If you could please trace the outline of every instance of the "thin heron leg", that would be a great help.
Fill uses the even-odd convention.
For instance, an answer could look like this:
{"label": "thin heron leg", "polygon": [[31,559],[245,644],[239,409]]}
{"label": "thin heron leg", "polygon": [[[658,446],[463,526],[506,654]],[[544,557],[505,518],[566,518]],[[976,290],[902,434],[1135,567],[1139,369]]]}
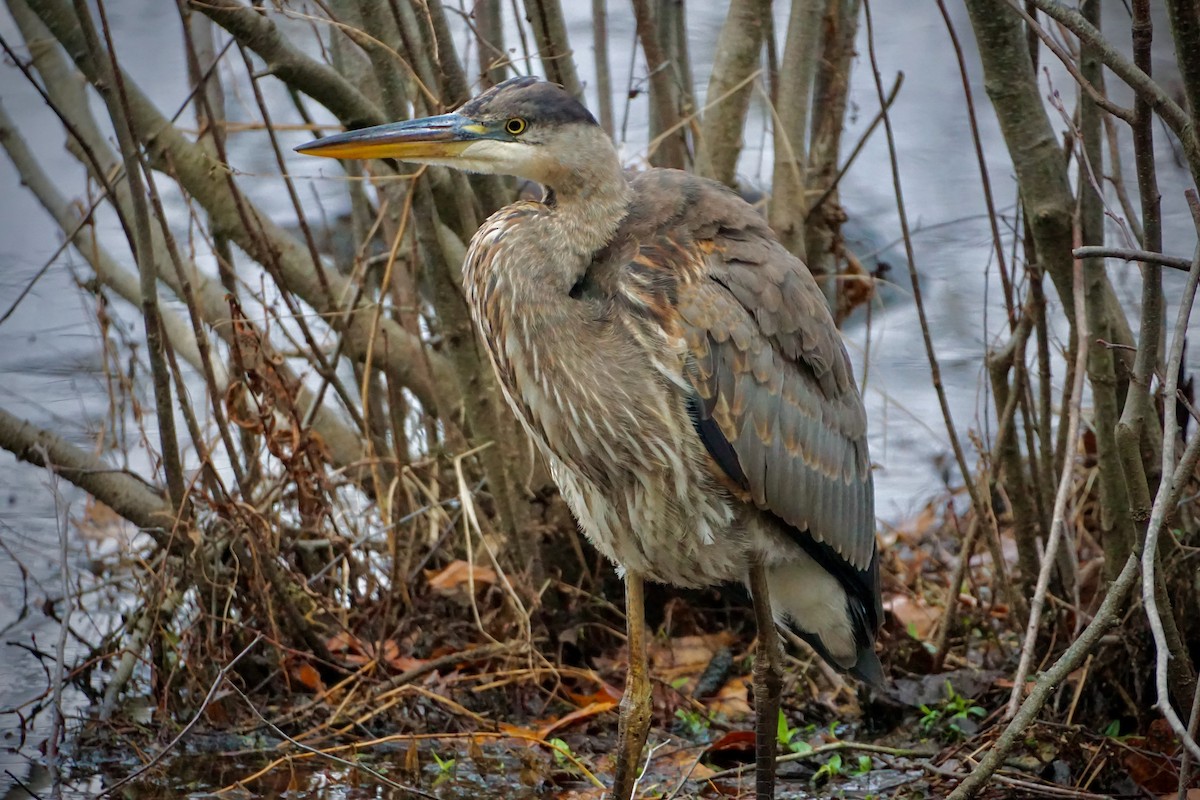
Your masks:
{"label": "thin heron leg", "polygon": [[749,574],[758,638],[758,646],[754,669],[754,686],[756,719],[755,738],[756,764],[756,800],[774,800],[778,721],[782,680],[783,655],[772,612],[765,568],[759,563],[753,563]]}
{"label": "thin heron leg", "polygon": [[611,800],[630,800],[640,773],[641,757],[648,735],[651,719],[651,692],[646,653],[643,581],[640,574],[630,571],[625,576],[626,594],[627,640],[629,655],[629,665],[624,693],[620,707],[617,760]]}

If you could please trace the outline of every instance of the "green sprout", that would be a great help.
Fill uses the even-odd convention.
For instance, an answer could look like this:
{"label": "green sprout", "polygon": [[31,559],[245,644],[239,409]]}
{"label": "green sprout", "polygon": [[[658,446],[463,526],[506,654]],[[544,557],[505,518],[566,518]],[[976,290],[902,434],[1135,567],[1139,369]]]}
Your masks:
{"label": "green sprout", "polygon": [[697,710],[680,708],[675,711],[675,717],[678,721],[681,733],[688,738],[693,739],[704,738],[710,731],[711,721],[708,715]]}
{"label": "green sprout", "polygon": [[572,759],[574,755],[570,747],[566,741],[560,738],[552,738],[548,742],[551,748],[557,766],[561,769],[573,772],[577,770],[577,766]]}
{"label": "green sprout", "polygon": [[777,735],[779,743],[793,753],[807,753],[814,749],[802,738],[798,737],[802,730],[798,728],[793,728],[788,725],[786,718],[781,710],[778,717],[777,730]]}
{"label": "green sprout", "polygon": [[845,774],[845,770],[840,753],[833,753],[825,763],[820,766],[813,776],[811,780],[813,784],[823,783],[828,781],[835,777]]}
{"label": "green sprout", "polygon": [[947,699],[937,706],[920,705],[922,716],[919,722],[921,729],[927,734],[938,732],[944,737],[952,741],[963,738],[965,734],[961,724],[972,717],[979,718],[986,716],[986,710],[956,692],[950,682],[946,681]]}
{"label": "green sprout", "polygon": [[431,753],[438,767],[440,776],[447,776],[454,772],[456,765],[456,758],[441,759],[435,751]]}

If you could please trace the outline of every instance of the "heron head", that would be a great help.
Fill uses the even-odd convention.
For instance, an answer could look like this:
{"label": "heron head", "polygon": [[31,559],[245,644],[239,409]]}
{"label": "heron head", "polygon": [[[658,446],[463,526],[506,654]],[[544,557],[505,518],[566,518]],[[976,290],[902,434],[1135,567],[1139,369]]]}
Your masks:
{"label": "heron head", "polygon": [[453,113],[360,129],[322,138],[295,148],[303,154],[344,159],[388,158],[409,162],[447,166],[471,172],[510,175],[531,180],[557,189],[601,165],[605,170],[620,169],[614,147],[588,110],[559,85],[531,77],[518,77],[506,80],[473,99]]}

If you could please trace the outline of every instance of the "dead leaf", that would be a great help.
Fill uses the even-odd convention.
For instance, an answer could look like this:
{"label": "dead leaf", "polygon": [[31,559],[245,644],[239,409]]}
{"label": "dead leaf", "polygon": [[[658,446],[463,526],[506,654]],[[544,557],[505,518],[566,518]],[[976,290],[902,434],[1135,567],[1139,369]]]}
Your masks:
{"label": "dead leaf", "polygon": [[500,732],[519,740],[526,741],[539,738],[539,732],[533,729],[502,722],[498,724]]}
{"label": "dead leaf", "polygon": [[403,672],[417,667],[427,662],[425,660],[402,654],[398,643],[393,639],[385,640],[380,648],[381,652],[377,656],[375,643],[364,641],[344,630],[332,636],[325,645],[331,654],[339,656],[344,663],[359,666],[375,661],[381,661],[396,672]]}
{"label": "dead leaf", "polygon": [[707,748],[707,752],[725,751],[754,752],[755,746],[755,732],[744,731],[731,731],[724,734],[721,738],[714,742]]}
{"label": "dead leaf", "polygon": [[656,761],[660,771],[667,774],[677,774],[682,778],[685,774],[689,774],[692,780],[706,780],[715,774],[714,770],[699,761],[694,748],[684,747],[656,756]]}
{"label": "dead leaf", "polygon": [[204,706],[204,715],[207,721],[214,726],[220,728],[227,727],[232,724],[232,719],[226,706],[220,697]]}
{"label": "dead leaf", "polygon": [[1121,761],[1131,778],[1140,786],[1154,794],[1170,792],[1178,785],[1178,773],[1174,757],[1179,747],[1166,720],[1158,719],[1151,723],[1147,737],[1130,737],[1124,741],[1128,746],[1121,755]]}
{"label": "dead leaf", "polygon": [[839,324],[857,307],[870,301],[875,294],[876,281],[855,255],[843,247],[842,254],[845,258],[845,266],[838,277],[838,285],[840,290],[837,294],[836,316]]}
{"label": "dead leaf", "polygon": [[86,539],[100,542],[112,540],[119,542],[124,542],[128,540],[131,527],[129,523],[108,506],[88,496],[85,502],[84,513],[76,520],[75,528]]}
{"label": "dead leaf", "polygon": [[753,712],[748,700],[749,694],[747,676],[735,676],[730,678],[715,696],[705,702],[706,707],[714,714],[724,714],[729,720],[746,717]]}
{"label": "dead leaf", "polygon": [[732,645],[736,639],[732,632],[727,631],[711,634],[687,636],[671,638],[665,641],[655,640],[648,648],[650,663],[659,676],[669,679],[690,673],[699,673],[706,667],[718,651]]}
{"label": "dead leaf", "polygon": [[896,540],[914,547],[919,546],[921,539],[937,526],[940,515],[940,509],[931,503],[925,505],[917,514],[895,529]]}
{"label": "dead leaf", "polygon": [[557,795],[558,800],[600,800],[607,795],[607,789],[589,787],[583,788],[572,789]]}
{"label": "dead leaf", "polygon": [[930,606],[922,597],[912,597],[905,595],[899,595],[889,599],[885,604],[885,609],[889,611],[899,624],[901,628],[913,635],[920,641],[925,641],[942,614],[941,610]]}
{"label": "dead leaf", "polygon": [[428,663],[428,660],[405,655],[397,655],[387,658],[386,662],[390,668],[396,672],[406,672]]}
{"label": "dead leaf", "polygon": [[619,703],[623,695],[622,691],[603,680],[596,679],[600,687],[591,694],[585,695],[572,692],[566,693],[577,706],[582,707],[598,702],[606,702]]}
{"label": "dead leaf", "polygon": [[319,693],[323,688],[323,682],[318,671],[310,663],[304,662],[292,666],[289,670],[291,677],[313,693]]}
{"label": "dead leaf", "polygon": [[326,643],[326,647],[331,654],[336,654],[348,652],[361,653],[362,651],[360,640],[356,637],[346,631],[341,631],[328,639]]}
{"label": "dead leaf", "polygon": [[609,701],[595,702],[567,714],[550,724],[542,728],[537,732],[537,736],[542,739],[546,739],[552,734],[575,723],[592,717],[615,708],[618,704]]}
{"label": "dead leaf", "polygon": [[472,576],[476,584],[494,584],[497,580],[497,574],[489,567],[481,565],[471,565],[463,560],[455,560],[439,572],[426,571],[426,577],[430,588],[443,593],[450,593],[464,585],[468,585]]}
{"label": "dead leaf", "polygon": [[405,754],[403,770],[406,774],[414,776],[420,773],[420,762],[419,751],[416,742],[411,742]]}
{"label": "dead leaf", "polygon": [[478,740],[474,736],[468,737],[468,756],[473,760],[477,761],[484,758],[484,752]]}
{"label": "dead leaf", "polygon": [[378,656],[384,661],[390,663],[392,660],[401,658],[398,644],[392,639],[386,639],[382,644],[381,652]]}

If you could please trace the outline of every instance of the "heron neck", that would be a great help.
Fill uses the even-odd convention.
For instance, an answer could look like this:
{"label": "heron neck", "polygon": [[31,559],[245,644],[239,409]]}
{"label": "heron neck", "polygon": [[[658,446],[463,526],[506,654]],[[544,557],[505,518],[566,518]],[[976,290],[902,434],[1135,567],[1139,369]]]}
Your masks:
{"label": "heron neck", "polygon": [[614,155],[613,164],[573,174],[549,187],[543,201],[550,210],[550,215],[557,230],[556,235],[558,243],[589,263],[592,256],[611,241],[627,212],[631,194],[627,180]]}

